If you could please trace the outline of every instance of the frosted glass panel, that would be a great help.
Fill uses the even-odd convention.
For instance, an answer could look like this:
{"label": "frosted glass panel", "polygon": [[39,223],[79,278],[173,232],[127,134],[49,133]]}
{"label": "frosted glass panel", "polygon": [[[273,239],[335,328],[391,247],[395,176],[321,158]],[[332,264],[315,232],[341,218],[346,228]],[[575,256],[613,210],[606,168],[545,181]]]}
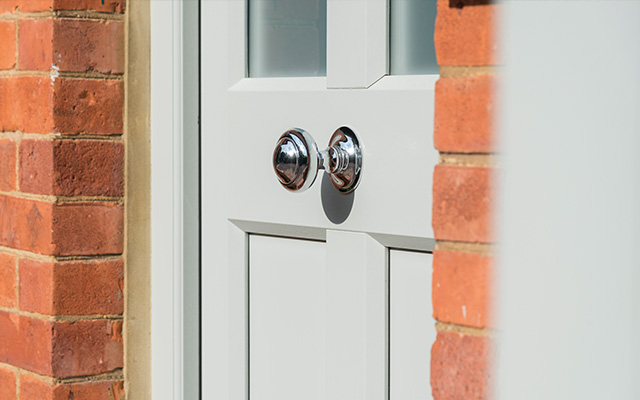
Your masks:
{"label": "frosted glass panel", "polygon": [[249,77],[277,77],[322,76],[326,75],[326,0],[249,0]]}
{"label": "frosted glass panel", "polygon": [[436,0],[390,0],[390,73],[396,75],[419,74],[438,74],[439,70],[436,59],[433,38],[436,14]]}

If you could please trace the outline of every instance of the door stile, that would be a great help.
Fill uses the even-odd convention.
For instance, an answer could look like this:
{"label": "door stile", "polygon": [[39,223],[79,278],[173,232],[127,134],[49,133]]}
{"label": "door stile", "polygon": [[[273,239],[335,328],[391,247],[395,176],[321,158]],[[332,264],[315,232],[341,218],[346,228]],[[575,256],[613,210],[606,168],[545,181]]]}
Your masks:
{"label": "door stile", "polygon": [[388,0],[327,0],[327,88],[367,88],[388,73]]}
{"label": "door stile", "polygon": [[326,398],[337,400],[387,400],[388,385],[388,249],[366,234],[350,232],[328,230],[327,234],[326,325]]}
{"label": "door stile", "polygon": [[[227,37],[225,44],[226,48],[219,56],[226,54],[226,60],[218,60],[219,63],[227,65],[226,77],[227,85],[227,89],[231,87],[242,79],[247,77],[248,65],[248,0],[242,0],[240,1],[223,1],[227,6],[225,24],[227,27],[226,33]],[[206,38],[203,39],[207,42]]]}
{"label": "door stile", "polygon": [[[228,301],[228,324],[227,351],[225,355],[229,380],[225,382],[229,400],[249,400],[249,249],[249,232],[238,227],[227,219],[228,197],[225,193],[221,219],[226,229],[227,241],[225,250],[228,262],[224,264],[224,258],[219,258],[221,264],[218,268],[225,269],[228,277],[227,297]],[[226,81],[224,88],[220,88],[225,95],[217,97],[222,100],[219,117],[222,128],[217,132],[229,132],[229,125],[226,100],[226,93],[230,87],[247,77],[248,63],[247,42],[248,0],[236,1],[212,2],[224,4],[224,10],[220,9],[218,19],[209,23],[220,23],[225,29],[225,39],[213,41],[223,44],[222,51],[216,55],[227,58],[216,62],[225,66],[221,75]],[[228,162],[220,165],[224,172],[216,176],[215,180],[224,184],[217,187],[224,192],[228,185],[228,174],[226,169],[230,167],[234,157],[226,155]],[[224,140],[219,146],[228,146],[229,134],[223,134]],[[205,36],[204,43],[209,42]],[[224,325],[226,321],[218,321]],[[216,135],[218,139],[222,136]]]}
{"label": "door stile", "polygon": [[249,386],[249,370],[248,366],[249,354],[249,234],[228,222],[229,255],[228,264],[228,279],[229,283],[228,298],[229,315],[228,334],[229,347],[227,357],[228,357],[229,379],[230,384],[229,395],[229,400],[245,400],[249,398],[248,390]]}

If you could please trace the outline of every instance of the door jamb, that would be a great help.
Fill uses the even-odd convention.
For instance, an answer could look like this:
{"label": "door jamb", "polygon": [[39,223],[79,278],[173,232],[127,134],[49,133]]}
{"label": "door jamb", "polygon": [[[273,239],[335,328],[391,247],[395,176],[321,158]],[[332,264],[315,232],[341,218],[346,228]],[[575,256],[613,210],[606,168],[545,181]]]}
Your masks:
{"label": "door jamb", "polygon": [[[150,21],[150,67],[151,209],[151,394],[154,399],[200,398],[199,283],[200,260],[199,217],[199,1],[149,1]],[[198,286],[198,290],[184,290],[186,284]]]}

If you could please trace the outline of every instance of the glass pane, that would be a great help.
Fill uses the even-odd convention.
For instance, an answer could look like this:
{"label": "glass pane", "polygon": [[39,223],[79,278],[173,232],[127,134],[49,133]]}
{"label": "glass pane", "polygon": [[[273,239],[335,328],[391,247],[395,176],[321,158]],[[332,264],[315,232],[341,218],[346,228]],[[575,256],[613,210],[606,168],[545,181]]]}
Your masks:
{"label": "glass pane", "polygon": [[326,76],[326,0],[249,0],[249,77],[283,77],[306,76]]}
{"label": "glass pane", "polygon": [[396,75],[419,74],[438,74],[439,70],[436,59],[433,39],[435,24],[437,0],[390,0],[390,73]]}

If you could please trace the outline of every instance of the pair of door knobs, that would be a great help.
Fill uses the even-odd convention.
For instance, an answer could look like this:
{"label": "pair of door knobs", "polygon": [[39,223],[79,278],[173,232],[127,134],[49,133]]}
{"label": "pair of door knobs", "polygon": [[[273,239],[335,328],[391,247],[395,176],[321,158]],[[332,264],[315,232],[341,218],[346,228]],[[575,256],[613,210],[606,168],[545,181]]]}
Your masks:
{"label": "pair of door knobs", "polygon": [[355,190],[360,180],[362,165],[362,151],[360,141],[353,130],[343,126],[336,130],[330,138],[329,145],[325,150],[319,151],[315,141],[309,133],[302,129],[295,128],[287,131],[279,139],[273,154],[273,166],[277,177],[282,186],[292,192],[302,192],[310,188],[315,181],[319,169],[323,169],[329,174],[331,182],[339,192],[346,194]]}

